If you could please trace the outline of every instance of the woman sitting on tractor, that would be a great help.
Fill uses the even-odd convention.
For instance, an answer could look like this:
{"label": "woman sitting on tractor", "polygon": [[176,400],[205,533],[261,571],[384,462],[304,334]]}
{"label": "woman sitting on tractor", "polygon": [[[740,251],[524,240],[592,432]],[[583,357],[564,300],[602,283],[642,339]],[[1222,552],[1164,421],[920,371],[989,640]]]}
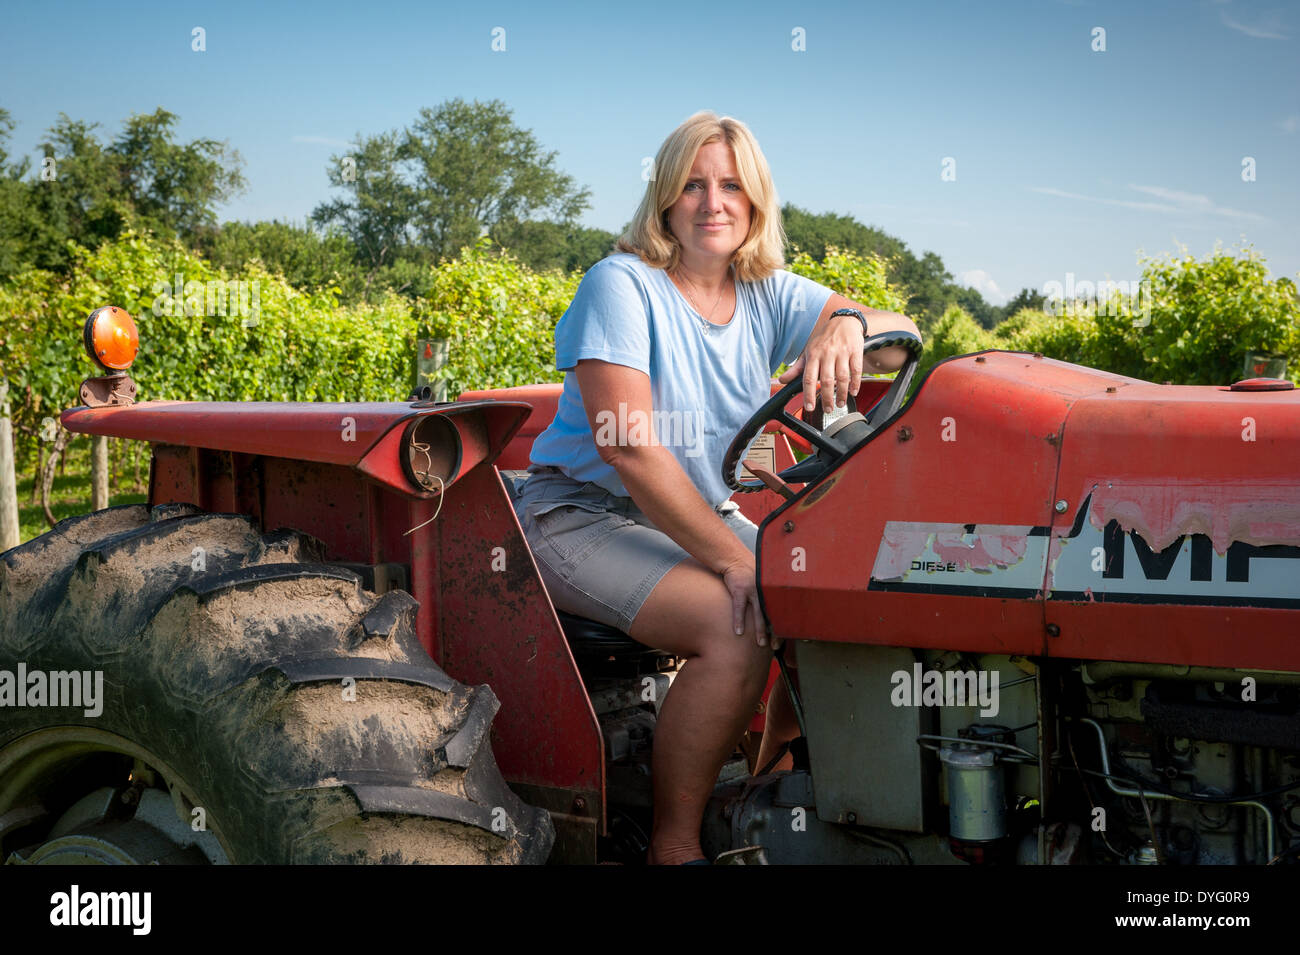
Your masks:
{"label": "woman sitting on tractor", "polygon": [[[907,317],[862,306],[811,280],[785,271],[779,205],[766,160],[748,127],[734,119],[700,111],[677,128],[661,146],[642,202],[617,251],[590,268],[556,330],[557,368],[567,371],[555,420],[533,445],[530,472],[516,509],[555,607],[617,627],[641,643],[687,659],[660,708],[653,750],[654,820],[648,863],[669,864],[702,861],[699,825],[715,782],[761,698],[773,657],[756,587],[756,526],[740,514],[720,473],[723,456],[732,437],[769,395],[771,375],[799,355],[780,381],[803,375],[805,407],[838,407],[859,390],[866,334],[917,328]],[[759,765],[796,733],[785,692],[773,692]],[[897,347],[869,353],[864,360],[876,373],[897,370],[907,355]]]}

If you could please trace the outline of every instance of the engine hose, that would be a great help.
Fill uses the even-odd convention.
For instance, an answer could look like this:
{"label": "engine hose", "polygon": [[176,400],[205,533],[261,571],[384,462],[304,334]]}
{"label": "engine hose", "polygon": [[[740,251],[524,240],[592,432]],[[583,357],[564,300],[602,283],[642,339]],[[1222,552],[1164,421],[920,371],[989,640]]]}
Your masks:
{"label": "engine hose", "polygon": [[[1111,791],[1117,795],[1143,800],[1148,798],[1173,801],[1202,802],[1206,800],[1156,789],[1128,789],[1118,786],[1112,777],[1108,751],[1103,729],[1096,721],[1088,718],[1079,718],[1077,722],[1092,726],[1098,735],[1099,749],[1104,779]],[[1263,813],[1267,821],[1265,829],[1267,842],[1266,854],[1268,859],[1272,859],[1276,856],[1275,843],[1275,825],[1272,813],[1264,804],[1254,799],[1227,798],[1213,800],[1228,805],[1239,805],[1257,809]]]}

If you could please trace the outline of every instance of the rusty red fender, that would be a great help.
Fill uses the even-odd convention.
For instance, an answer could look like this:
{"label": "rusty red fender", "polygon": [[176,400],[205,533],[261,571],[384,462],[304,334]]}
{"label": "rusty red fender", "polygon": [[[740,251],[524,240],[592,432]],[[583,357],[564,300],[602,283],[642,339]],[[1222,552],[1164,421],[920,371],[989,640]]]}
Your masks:
{"label": "rusty red fender", "polygon": [[406,476],[401,464],[400,445],[410,423],[431,414],[445,417],[453,426],[459,445],[459,465],[448,485],[486,460],[493,461],[510,442],[532,411],[525,401],[454,402],[423,406],[406,402],[209,402],[153,401],[126,406],[78,407],[62,412],[62,422],[69,431],[150,441],[156,443],[347,466],[405,495],[419,498],[431,496]]}

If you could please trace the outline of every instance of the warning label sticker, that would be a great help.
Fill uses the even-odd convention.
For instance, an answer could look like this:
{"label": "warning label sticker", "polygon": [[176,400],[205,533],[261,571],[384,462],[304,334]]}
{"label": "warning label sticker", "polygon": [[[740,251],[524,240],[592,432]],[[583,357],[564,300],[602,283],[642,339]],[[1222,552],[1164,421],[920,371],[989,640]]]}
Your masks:
{"label": "warning label sticker", "polygon": [[739,477],[743,480],[757,480],[757,476],[750,471],[745,465],[753,463],[770,471],[775,471],[776,433],[763,432],[759,434],[749,448],[739,473]]}

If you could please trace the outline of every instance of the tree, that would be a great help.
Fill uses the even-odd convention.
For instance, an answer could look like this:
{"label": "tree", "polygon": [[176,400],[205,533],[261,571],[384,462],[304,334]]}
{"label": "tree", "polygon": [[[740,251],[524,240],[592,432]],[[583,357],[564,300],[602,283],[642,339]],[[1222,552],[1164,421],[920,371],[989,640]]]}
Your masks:
{"label": "tree", "polygon": [[457,98],[434,109],[424,108],[410,128],[356,138],[357,148],[349,155],[331,157],[330,182],[348,194],[316,207],[311,221],[337,230],[353,242],[366,275],[366,292],[376,283],[418,298],[428,289],[427,267],[453,258],[486,234],[535,268],[588,266],[608,252],[608,233],[576,226],[575,219],[588,206],[589,190],[577,188],[571,178],[553,168],[555,152],[543,152],[531,132],[514,126],[510,111],[499,101],[467,103]]}
{"label": "tree", "polygon": [[819,260],[823,259],[827,246],[854,252],[863,256],[875,254],[889,260],[903,255],[907,250],[906,244],[880,230],[862,224],[852,217],[835,213],[814,214],[788,203],[782,209],[783,223],[789,244]]}
{"label": "tree", "polygon": [[997,323],[1001,316],[1001,311],[985,301],[981,293],[974,288],[962,286],[953,286],[951,302],[965,310],[974,321],[985,329],[992,329]]}
{"label": "tree", "polygon": [[938,319],[956,298],[956,290],[964,287],[954,285],[951,274],[947,271],[940,257],[932,252],[926,252],[918,259],[908,251],[900,259],[897,271],[898,280],[909,290],[908,313],[918,316],[919,321],[927,325]]}
{"label": "tree", "polygon": [[243,191],[245,182],[239,168],[243,161],[237,151],[229,150],[225,143],[209,139],[197,139],[186,144],[175,143],[173,129],[178,120],[177,116],[160,107],[151,114],[132,115],[110,150],[127,201],[137,220],[136,224],[164,235],[175,235],[189,242],[216,225],[214,206]]}
{"label": "tree", "polygon": [[905,310],[924,327],[938,320],[947,306],[963,294],[963,287],[954,284],[940,257],[929,251],[918,257],[900,240],[874,227],[866,226],[849,216],[835,213],[814,214],[787,203],[782,210],[784,228],[790,245],[820,260],[828,247],[835,247],[863,256],[878,255],[888,263],[889,281],[906,287],[908,295]]}
{"label": "tree", "polygon": [[36,223],[27,238],[36,267],[62,271],[68,267],[67,240],[89,248],[94,248],[120,234],[130,223],[131,211],[125,200],[113,159],[100,142],[96,132],[98,124],[75,120],[60,112],[59,118],[39,145],[43,157],[41,170],[31,182],[29,195],[36,214]]}
{"label": "tree", "polygon": [[409,249],[413,222],[418,199],[416,191],[408,182],[401,168],[401,132],[390,132],[371,137],[356,136],[358,146],[353,154],[332,157],[328,175],[331,185],[347,190],[349,195],[319,205],[311,214],[312,221],[347,237],[355,247],[357,260],[365,271],[364,292],[367,297],[376,275]]}
{"label": "tree", "polygon": [[311,228],[277,221],[252,223],[227,222],[203,241],[201,251],[214,268],[234,273],[241,271],[250,263],[259,260],[267,270],[282,275],[294,287],[302,291],[313,292],[331,286],[339,288],[343,302],[349,304],[360,299],[364,283],[364,274],[356,263],[355,249],[347,237],[338,233],[324,234]]}
{"label": "tree", "polygon": [[39,268],[66,271],[69,267],[67,241],[92,249],[121,235],[128,228],[147,229],[162,235],[192,241],[215,226],[215,206],[244,189],[240,155],[215,140],[199,139],[183,144],[174,140],[174,129],[179,117],[160,108],[151,114],[130,116],[118,138],[106,147],[97,136],[98,124],[75,120],[62,113],[39,146],[43,154],[42,167],[23,183],[25,215],[13,231],[23,250],[16,259]]}
{"label": "tree", "polygon": [[1010,318],[1025,309],[1041,312],[1047,300],[1045,295],[1030,288],[1025,287],[1001,309],[1001,316],[1002,320]]}
{"label": "tree", "polygon": [[0,107],[0,169],[6,168],[8,163],[8,151],[7,144],[15,125],[10,113],[7,109]]}
{"label": "tree", "polygon": [[509,250],[524,264],[537,272],[557,268],[566,271],[585,271],[613,251],[617,237],[614,233],[604,230],[544,221],[529,220],[521,223],[507,222],[498,223],[489,233],[494,242]]}
{"label": "tree", "polygon": [[500,101],[467,103],[459,97],[434,109],[423,108],[403,142],[403,154],[414,166],[417,209],[413,224],[424,243],[438,260],[450,258],[500,223],[509,227],[540,216],[569,226],[589,206],[590,190],[577,188],[571,177],[554,169],[555,151],[543,152],[532,132],[515,127],[510,110]]}
{"label": "tree", "polygon": [[8,278],[31,264],[27,236],[33,231],[32,212],[29,195],[30,187],[23,179],[30,164],[25,157],[20,164],[9,165],[8,144],[14,125],[10,112],[0,107],[0,279]]}

